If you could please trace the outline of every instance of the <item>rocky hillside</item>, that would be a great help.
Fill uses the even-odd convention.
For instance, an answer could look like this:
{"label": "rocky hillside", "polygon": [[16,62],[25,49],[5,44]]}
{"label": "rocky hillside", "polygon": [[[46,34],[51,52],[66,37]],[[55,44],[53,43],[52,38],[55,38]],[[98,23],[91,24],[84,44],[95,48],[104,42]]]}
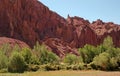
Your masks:
{"label": "rocky hillside", "polygon": [[53,52],[60,56],[64,56],[67,53],[73,53],[77,55],[78,55],[76,48],[82,47],[86,44],[99,45],[107,35],[110,35],[113,39],[115,45],[119,47],[120,47],[120,26],[111,22],[107,23],[103,22],[100,20],[94,21],[96,22],[90,23],[89,21],[79,17],[70,17],[69,15],[67,19],[65,19],[56,13],[52,11],[47,7],[40,2],[36,0],[0,0],[0,37],[7,37],[17,39],[27,43],[30,47],[34,47],[32,46],[35,45],[36,41],[39,41],[40,43],[44,43],[51,48]]}
{"label": "rocky hillside", "polygon": [[[17,45],[20,47],[29,47],[27,44],[19,40],[14,39],[5,37],[0,37],[0,46],[6,45],[7,46],[8,44],[9,47],[13,47]],[[10,45],[9,46],[9,44],[10,44]]]}

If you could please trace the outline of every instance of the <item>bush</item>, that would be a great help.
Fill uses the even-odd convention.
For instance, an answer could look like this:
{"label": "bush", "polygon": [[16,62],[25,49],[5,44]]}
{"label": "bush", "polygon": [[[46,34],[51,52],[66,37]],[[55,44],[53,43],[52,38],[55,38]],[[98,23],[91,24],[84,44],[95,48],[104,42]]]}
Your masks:
{"label": "bush", "polygon": [[50,64],[46,64],[44,68],[45,68],[46,71],[52,71],[59,70],[59,66]]}
{"label": "bush", "polygon": [[7,55],[6,57],[2,51],[1,49],[0,52],[0,70],[6,68],[7,68],[8,62],[8,60]]}
{"label": "bush", "polygon": [[108,36],[104,39],[102,46],[103,44],[104,49],[107,50],[108,50],[114,47],[112,37]]}
{"label": "bush", "polygon": [[41,64],[46,64],[50,63],[54,64],[59,63],[59,57],[55,54],[47,49],[45,46],[46,45],[40,45],[37,43],[34,47],[34,51],[38,52],[37,53],[37,57],[38,57]]}
{"label": "bush", "polygon": [[24,59],[27,64],[31,63],[31,59],[32,55],[31,50],[28,48],[22,48],[22,49],[21,53]]}
{"label": "bush", "polygon": [[43,64],[45,65],[40,65],[40,70],[45,71],[51,71],[62,70],[66,70],[66,66],[64,65],[59,65],[47,64]]}
{"label": "bush", "polygon": [[87,68],[86,67],[84,63],[80,63],[79,66],[79,70],[83,70]]}
{"label": "bush", "polygon": [[39,70],[39,66],[37,65],[29,64],[27,70],[28,71],[38,71]]}
{"label": "bush", "polygon": [[33,54],[30,61],[31,64],[39,65],[40,64],[39,59],[36,55]]}
{"label": "bush", "polygon": [[46,64],[50,63],[55,64],[59,62],[59,57],[53,53],[47,50],[42,50],[40,54],[40,58],[39,59],[41,64]]}
{"label": "bush", "polygon": [[84,47],[79,49],[79,51],[84,63],[87,63],[85,64],[92,62],[94,57],[98,54],[98,52],[95,47],[90,45],[86,44]]}
{"label": "bush", "polygon": [[110,55],[108,53],[104,52],[102,53],[98,56],[96,56],[93,60],[93,62],[96,67],[96,68],[100,68],[102,70],[109,70],[109,66],[110,64],[109,59],[110,61]]}
{"label": "bush", "polygon": [[119,68],[120,66],[120,49],[116,49],[118,50],[118,52],[116,56],[117,61]]}
{"label": "bush", "polygon": [[63,63],[60,64],[56,66],[58,66],[58,70],[66,70],[66,67],[69,66]]}
{"label": "bush", "polygon": [[102,44],[96,47],[97,54],[95,55],[100,55],[98,54],[105,52],[106,50]]}
{"label": "bush", "polygon": [[23,73],[25,71],[26,65],[24,59],[21,54],[17,52],[13,52],[10,58],[8,66],[8,71],[10,72],[14,72]]}
{"label": "bush", "polygon": [[1,73],[7,73],[8,71],[6,67],[5,69],[1,69],[0,72]]}
{"label": "bush", "polygon": [[65,70],[83,70],[87,69],[86,65],[83,63],[78,64],[68,65],[64,66]]}
{"label": "bush", "polygon": [[10,45],[7,43],[3,44],[0,48],[0,50],[4,55],[9,56],[11,49]]}
{"label": "bush", "polygon": [[110,70],[114,70],[119,68],[118,67],[117,59],[113,57],[110,59]]}
{"label": "bush", "polygon": [[19,48],[21,47],[17,44],[12,48],[12,52],[20,52],[22,49],[23,48]]}
{"label": "bush", "polygon": [[46,62],[46,63],[57,64],[59,63],[59,57],[57,55],[50,51],[46,51],[48,52],[46,56],[46,60],[45,58]]}
{"label": "bush", "polygon": [[65,61],[63,62],[69,64],[67,65],[75,64],[79,64],[80,60],[78,59],[80,58],[73,54],[67,54],[64,59],[63,61]]}
{"label": "bush", "polygon": [[81,70],[82,66],[81,68],[81,65],[71,65],[72,70]]}

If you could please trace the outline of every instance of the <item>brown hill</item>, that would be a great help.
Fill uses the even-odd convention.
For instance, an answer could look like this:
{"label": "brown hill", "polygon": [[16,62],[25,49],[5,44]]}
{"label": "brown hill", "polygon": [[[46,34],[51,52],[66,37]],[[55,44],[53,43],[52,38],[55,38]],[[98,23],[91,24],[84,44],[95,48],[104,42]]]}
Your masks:
{"label": "brown hill", "polygon": [[10,47],[15,47],[13,46],[17,45],[22,48],[25,47],[29,47],[27,44],[19,40],[14,39],[5,37],[0,37],[0,47],[4,45],[5,44],[10,44]]}
{"label": "brown hill", "polygon": [[120,32],[120,26],[116,25],[118,24],[109,23],[105,23],[100,20],[98,20],[92,23],[79,17],[69,17],[69,15],[67,19],[65,19],[56,13],[50,10],[40,2],[36,0],[0,0],[0,37],[2,37],[4,36],[20,40],[26,42],[29,46],[33,47],[34,44],[35,46],[36,41],[39,41],[40,43],[44,43],[50,47],[53,51],[54,52],[60,56],[64,56],[67,52],[76,54],[77,56],[78,54],[76,48],[84,46],[86,44],[98,45],[98,44],[102,43],[103,39],[108,35],[110,35],[113,39],[115,45],[119,47],[120,47],[120,36],[119,38]]}

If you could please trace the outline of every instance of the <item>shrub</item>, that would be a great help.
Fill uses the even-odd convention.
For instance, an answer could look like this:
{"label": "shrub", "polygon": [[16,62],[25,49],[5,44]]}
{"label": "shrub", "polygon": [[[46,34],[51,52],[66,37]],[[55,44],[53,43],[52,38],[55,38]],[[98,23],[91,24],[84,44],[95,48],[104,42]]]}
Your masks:
{"label": "shrub", "polygon": [[79,64],[80,60],[78,59],[80,58],[73,54],[67,54],[64,59],[63,61],[65,61],[63,62],[69,64],[67,65],[75,64]]}
{"label": "shrub", "polygon": [[48,71],[53,71],[58,70],[59,66],[50,64],[46,64],[45,66],[45,70]]}
{"label": "shrub", "polygon": [[60,65],[56,65],[58,66],[58,70],[66,70],[66,67],[69,66],[63,63],[58,64]]}
{"label": "shrub", "polygon": [[120,49],[119,49],[116,57],[117,61],[117,62],[120,68]]}
{"label": "shrub", "polygon": [[79,70],[83,70],[86,69],[86,68],[84,63],[80,63],[79,66]]}
{"label": "shrub", "polygon": [[89,66],[93,69],[97,70],[100,69],[99,66],[98,67],[95,63],[91,62],[90,64],[89,62]]}
{"label": "shrub", "polygon": [[59,65],[61,64],[58,65],[54,64],[56,65],[50,64],[43,64],[45,65],[40,65],[40,70],[45,71],[49,71],[62,70],[66,70],[67,65]]}
{"label": "shrub", "polygon": [[19,52],[23,49],[21,48],[19,48],[21,47],[17,44],[13,47],[12,52]]}
{"label": "shrub", "polygon": [[1,73],[7,73],[8,71],[6,67],[5,69],[1,69],[0,72]]}
{"label": "shrub", "polygon": [[39,65],[40,64],[39,59],[36,55],[33,54],[30,61],[31,64]]}
{"label": "shrub", "polygon": [[39,70],[39,66],[37,65],[29,64],[27,70],[28,71],[35,71]]}
{"label": "shrub", "polygon": [[110,61],[110,55],[108,53],[104,52],[102,53],[98,56],[96,56],[93,60],[93,62],[97,69],[98,68],[100,67],[101,70],[109,70],[109,66],[110,64],[109,59]]}
{"label": "shrub", "polygon": [[66,70],[71,70],[72,68],[72,66],[71,65],[67,65],[66,68]]}
{"label": "shrub", "polygon": [[116,48],[112,47],[114,48],[108,49],[106,50],[107,54],[108,52],[111,58],[114,57],[115,57],[119,54],[120,50],[119,52]]}
{"label": "shrub", "polygon": [[22,48],[22,49],[21,53],[24,59],[27,64],[31,63],[31,59],[32,55],[31,50],[28,48]]}
{"label": "shrub", "polygon": [[72,65],[71,68],[72,66],[72,70],[80,70],[80,66],[78,65]]}
{"label": "shrub", "polygon": [[9,54],[11,50],[10,45],[7,43],[3,44],[0,48],[0,51],[2,51],[4,55],[9,56]]}
{"label": "shrub", "polygon": [[42,50],[40,54],[40,58],[39,59],[41,64],[46,64],[50,63],[54,64],[55,62],[55,64],[59,62],[59,60],[58,56],[51,52],[47,50]]}
{"label": "shrub", "polygon": [[36,51],[38,53],[36,54],[39,59],[40,63],[42,64],[46,64],[50,63],[54,64],[59,63],[59,57],[55,54],[47,49],[45,46],[46,45],[40,45],[37,43],[34,47],[34,51]]}
{"label": "shrub", "polygon": [[119,68],[118,67],[117,59],[113,57],[110,59],[110,70],[114,70]]}
{"label": "shrub", "polygon": [[85,70],[86,68],[84,63],[79,63],[81,64],[76,64],[68,65],[64,66],[65,70]]}
{"label": "shrub", "polygon": [[46,63],[57,64],[59,63],[59,57],[57,55],[50,51],[46,51],[48,52],[46,56],[46,60],[45,58],[46,62]]}
{"label": "shrub", "polygon": [[96,51],[98,52],[97,55],[99,55],[101,53],[105,52],[106,50],[102,44],[96,47]]}
{"label": "shrub", "polygon": [[112,37],[108,36],[104,39],[102,46],[103,44],[103,46],[105,49],[106,50],[110,49],[114,47]]}
{"label": "shrub", "polygon": [[13,52],[10,58],[8,66],[8,71],[10,72],[14,72],[23,73],[25,71],[26,65],[24,59],[21,54],[17,52]]}
{"label": "shrub", "polygon": [[6,55],[5,57],[5,55],[2,51],[1,49],[0,52],[0,70],[6,68],[7,68],[8,63],[8,59]]}
{"label": "shrub", "polygon": [[85,64],[92,62],[94,57],[98,54],[98,53],[95,47],[87,44],[88,45],[86,45],[82,48],[79,49],[79,51],[84,63],[87,63]]}

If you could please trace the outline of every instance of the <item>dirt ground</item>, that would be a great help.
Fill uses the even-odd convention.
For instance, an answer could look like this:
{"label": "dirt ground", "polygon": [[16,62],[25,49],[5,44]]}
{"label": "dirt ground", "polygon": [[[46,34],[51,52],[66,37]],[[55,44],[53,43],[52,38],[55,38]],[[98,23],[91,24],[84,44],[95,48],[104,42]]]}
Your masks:
{"label": "dirt ground", "polygon": [[120,72],[118,71],[111,72],[101,71],[46,71],[48,72],[44,71],[39,71],[37,72],[26,72],[22,74],[19,74],[15,73],[17,74],[13,73],[0,73],[0,76],[120,76]]}

